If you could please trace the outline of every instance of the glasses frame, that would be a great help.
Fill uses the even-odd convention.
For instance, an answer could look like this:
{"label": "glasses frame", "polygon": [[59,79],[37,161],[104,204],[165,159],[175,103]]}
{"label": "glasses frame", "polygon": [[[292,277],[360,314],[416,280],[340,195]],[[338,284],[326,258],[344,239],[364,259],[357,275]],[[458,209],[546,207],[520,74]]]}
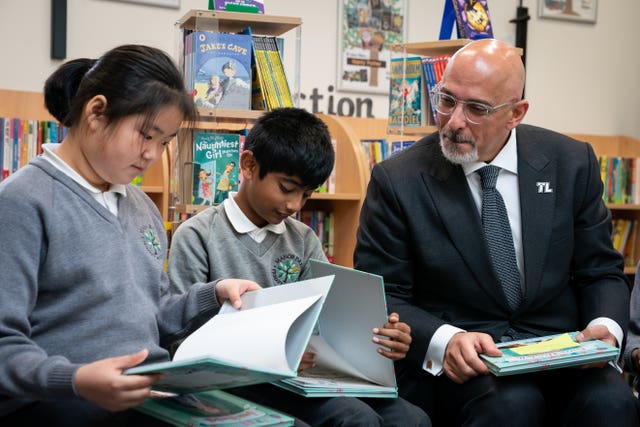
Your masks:
{"label": "glasses frame", "polygon": [[[482,123],[488,117],[502,108],[516,104],[519,101],[514,100],[494,106],[478,101],[463,101],[458,99],[452,95],[436,89],[432,91],[433,108],[438,112],[436,113],[448,116],[452,115],[459,103],[462,107],[463,114],[467,122],[478,125]],[[480,121],[475,121],[469,118],[467,109],[464,106],[470,104],[486,107],[486,112],[480,117],[482,117]],[[438,107],[438,102],[436,102],[436,97],[446,96],[454,101],[454,105],[450,112],[442,112]]]}

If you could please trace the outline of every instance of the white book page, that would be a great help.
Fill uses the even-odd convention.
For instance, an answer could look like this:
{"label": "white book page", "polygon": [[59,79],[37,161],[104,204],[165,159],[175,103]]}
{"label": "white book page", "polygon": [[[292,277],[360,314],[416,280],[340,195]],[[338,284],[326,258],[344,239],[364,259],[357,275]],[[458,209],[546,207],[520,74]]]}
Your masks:
{"label": "white book page", "polygon": [[307,350],[316,353],[316,364],[319,369],[313,368],[301,372],[300,377],[306,377],[308,371],[308,376],[318,376],[321,372],[334,376],[334,381],[339,381],[334,374],[346,374],[350,377],[354,377],[363,379],[369,382],[376,382],[366,376],[334,350],[320,335],[315,335],[311,337]]}
{"label": "white book page", "polygon": [[254,369],[295,375],[295,370],[287,363],[286,350],[287,336],[292,325],[305,311],[320,301],[322,294],[316,294],[308,297],[254,308],[216,315],[193,333],[180,345],[173,360],[180,361],[209,357],[237,365],[243,365]]}

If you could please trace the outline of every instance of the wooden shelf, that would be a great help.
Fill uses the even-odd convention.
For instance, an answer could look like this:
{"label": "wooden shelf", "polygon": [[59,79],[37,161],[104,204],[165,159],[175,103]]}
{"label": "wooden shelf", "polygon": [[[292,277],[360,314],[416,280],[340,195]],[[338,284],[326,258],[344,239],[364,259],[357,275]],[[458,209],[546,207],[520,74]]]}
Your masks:
{"label": "wooden shelf", "polygon": [[636,204],[629,204],[611,203],[607,203],[607,207],[611,210],[624,211],[640,211],[640,205]]}
{"label": "wooden shelf", "polygon": [[454,39],[450,40],[445,40],[431,41],[397,44],[391,47],[392,51],[407,53],[424,56],[433,56],[451,54],[470,42],[470,39]]}
{"label": "wooden shelf", "polygon": [[176,24],[182,29],[236,33],[237,33],[249,26],[255,34],[274,36],[278,36],[298,27],[302,24],[302,20],[297,17],[278,16],[261,14],[205,10],[191,10],[184,15]]}
{"label": "wooden shelf", "polygon": [[422,136],[436,131],[438,129],[434,126],[388,126],[387,133],[394,135],[415,135]]}
{"label": "wooden shelf", "polygon": [[310,199],[315,200],[338,200],[355,201],[359,201],[361,197],[361,193],[313,193]]}
{"label": "wooden shelf", "polygon": [[200,119],[209,120],[239,121],[245,122],[257,120],[264,112],[263,110],[242,110],[218,108],[207,108],[199,107],[197,108]]}

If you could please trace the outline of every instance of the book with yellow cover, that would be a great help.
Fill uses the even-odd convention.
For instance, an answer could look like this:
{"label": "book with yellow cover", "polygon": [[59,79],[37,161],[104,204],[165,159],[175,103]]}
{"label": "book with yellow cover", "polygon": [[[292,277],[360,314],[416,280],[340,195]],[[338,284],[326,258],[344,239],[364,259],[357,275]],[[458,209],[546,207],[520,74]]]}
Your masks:
{"label": "book with yellow cover", "polygon": [[496,346],[503,352],[501,356],[493,357],[482,353],[480,356],[493,374],[497,376],[501,376],[561,368],[605,361],[615,360],[619,354],[619,349],[599,340],[593,340],[582,342],[576,342],[575,337],[579,332],[572,332],[501,343]]}

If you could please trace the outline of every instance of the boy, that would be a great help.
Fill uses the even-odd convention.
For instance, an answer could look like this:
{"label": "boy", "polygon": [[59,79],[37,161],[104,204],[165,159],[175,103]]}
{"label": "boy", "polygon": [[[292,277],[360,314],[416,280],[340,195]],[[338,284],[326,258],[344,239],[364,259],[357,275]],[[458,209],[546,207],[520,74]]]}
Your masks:
{"label": "boy", "polygon": [[[213,281],[228,277],[241,277],[253,280],[265,287],[274,286],[309,278],[310,272],[308,265],[310,259],[326,260],[319,241],[312,229],[290,217],[300,210],[313,191],[328,178],[334,163],[334,152],[326,125],[318,118],[302,109],[286,108],[268,112],[258,120],[247,137],[239,165],[243,180],[237,194],[232,194],[224,203],[200,213],[180,226],[173,238],[169,261],[169,273],[172,289],[180,293],[187,291],[192,283]],[[293,415],[311,425],[431,425],[427,415],[416,407],[401,399],[360,399],[343,397],[327,398],[306,398],[268,384],[233,389],[233,393]],[[378,349],[380,354],[395,360],[402,359],[408,350],[411,339],[408,326],[393,313],[386,324],[374,332],[394,339]],[[313,355],[306,352],[300,368],[313,367]],[[290,274],[278,274],[283,267]]]}

